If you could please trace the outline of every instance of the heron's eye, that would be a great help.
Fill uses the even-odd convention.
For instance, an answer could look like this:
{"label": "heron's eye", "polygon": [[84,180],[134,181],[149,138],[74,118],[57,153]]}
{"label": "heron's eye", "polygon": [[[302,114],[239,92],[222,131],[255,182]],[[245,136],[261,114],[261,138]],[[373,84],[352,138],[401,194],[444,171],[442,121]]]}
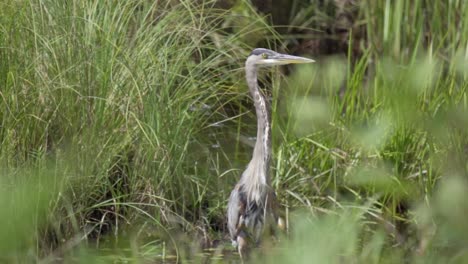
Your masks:
{"label": "heron's eye", "polygon": [[261,55],[263,59],[267,59],[268,58],[268,54],[264,53],[261,54],[263,55]]}

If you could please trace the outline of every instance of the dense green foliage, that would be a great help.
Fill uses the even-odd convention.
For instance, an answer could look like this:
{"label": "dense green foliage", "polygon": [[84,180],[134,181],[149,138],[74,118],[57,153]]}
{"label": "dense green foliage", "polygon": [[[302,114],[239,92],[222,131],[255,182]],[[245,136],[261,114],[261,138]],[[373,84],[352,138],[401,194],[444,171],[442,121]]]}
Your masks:
{"label": "dense green foliage", "polygon": [[[243,75],[243,63],[252,48],[260,46],[286,52],[285,47],[315,58],[318,63],[264,71],[260,82],[272,96],[274,161],[272,179],[291,229],[277,245],[265,243],[259,253],[268,252],[267,263],[314,263],[447,262],[462,263],[467,261],[468,225],[466,220],[468,191],[468,4],[464,1],[372,1],[291,1],[288,25],[276,28],[269,21],[278,21],[262,14],[246,1],[110,1],[0,0],[0,259],[11,262],[70,260],[128,260],[137,262],[147,260],[201,260],[195,253],[200,246],[217,248],[209,258],[218,262],[219,252],[232,250],[226,239],[224,212],[228,195],[250,156],[255,120]],[[338,50],[323,52],[320,48],[325,38],[336,44]],[[308,45],[319,48],[299,49]]]}

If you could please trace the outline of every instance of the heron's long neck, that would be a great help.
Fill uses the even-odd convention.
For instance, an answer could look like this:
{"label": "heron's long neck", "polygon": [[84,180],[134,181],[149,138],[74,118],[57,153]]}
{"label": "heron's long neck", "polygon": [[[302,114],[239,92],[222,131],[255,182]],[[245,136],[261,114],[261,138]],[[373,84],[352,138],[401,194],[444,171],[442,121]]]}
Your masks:
{"label": "heron's long neck", "polygon": [[247,169],[253,172],[251,177],[256,178],[254,183],[264,185],[269,185],[269,167],[271,152],[271,129],[269,107],[268,103],[266,99],[259,89],[257,81],[257,69],[253,67],[246,67],[246,77],[250,92],[255,105],[257,120],[257,136],[252,159]]}

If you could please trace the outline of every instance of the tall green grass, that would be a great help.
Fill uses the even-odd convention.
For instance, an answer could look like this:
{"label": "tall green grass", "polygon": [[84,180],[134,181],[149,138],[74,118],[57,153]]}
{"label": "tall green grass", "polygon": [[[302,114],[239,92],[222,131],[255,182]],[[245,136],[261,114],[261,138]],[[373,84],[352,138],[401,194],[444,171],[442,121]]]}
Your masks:
{"label": "tall green grass", "polygon": [[[325,58],[320,61],[320,67],[300,68],[282,85],[287,87],[278,97],[286,98],[277,110],[278,126],[274,132],[280,133],[277,151],[276,183],[279,192],[288,207],[305,209],[307,213],[298,213],[300,220],[292,220],[298,224],[298,230],[292,230],[293,242],[269,261],[304,263],[337,262],[448,262],[463,263],[466,259],[466,241],[462,238],[468,229],[461,214],[467,209],[463,204],[467,170],[467,130],[466,35],[463,26],[466,22],[463,15],[468,7],[461,1],[430,3],[426,1],[363,1],[349,8],[357,17],[355,28],[365,25],[367,34],[367,46],[361,51],[362,55],[353,63],[355,45],[351,31],[348,60],[337,57]],[[317,10],[312,4],[308,10]]]}
{"label": "tall green grass", "polygon": [[[226,199],[250,156],[251,137],[255,132],[255,118],[244,81],[242,65],[253,46],[275,47],[280,37],[247,1],[238,1],[231,10],[220,10],[212,1],[72,1],[68,4],[50,0],[0,2],[0,140],[1,188],[0,252],[6,261],[107,260],[145,261],[190,259],[202,262],[194,249],[200,246],[216,247],[216,240],[226,241],[224,229]],[[467,226],[464,221],[468,147],[466,32],[465,1],[363,1],[349,7],[356,20],[352,30],[366,33],[364,39],[355,43],[353,31],[349,32],[349,51],[345,56],[321,57],[315,65],[289,68],[291,74],[285,77],[280,70],[262,71],[261,81],[272,96],[274,154],[273,183],[282,204],[290,229],[275,248],[265,244],[263,248],[271,257],[257,260],[270,263],[299,262],[464,262]],[[332,2],[314,3],[295,1],[297,15],[291,14],[291,26],[319,28],[335,16]],[[213,254],[218,255],[226,246],[222,243]]]}
{"label": "tall green grass", "polygon": [[[259,16],[248,18],[243,26],[221,24],[230,13],[215,8],[211,2],[183,1],[179,3],[152,1],[96,2],[76,1],[66,4],[55,1],[38,1],[2,2],[1,64],[2,102],[0,139],[2,143],[0,156],[5,168],[35,167],[45,161],[62,166],[50,170],[61,175],[59,195],[54,196],[45,221],[30,233],[31,239],[40,241],[32,255],[56,257],[61,256],[88,238],[99,243],[101,236],[115,236],[116,241],[122,229],[129,228],[156,238],[167,238],[174,232],[194,232],[197,228],[208,229],[212,219],[223,219],[224,200],[228,194],[222,190],[235,182],[234,174],[225,171],[226,167],[213,171],[226,157],[219,157],[212,145],[221,137],[216,134],[223,131],[215,123],[232,122],[224,107],[245,97],[241,66],[249,48],[241,40],[245,34],[257,33],[251,25],[260,25],[265,33],[268,28]],[[15,250],[8,250],[1,255],[15,254]],[[23,248],[17,247],[17,254],[23,255]]]}

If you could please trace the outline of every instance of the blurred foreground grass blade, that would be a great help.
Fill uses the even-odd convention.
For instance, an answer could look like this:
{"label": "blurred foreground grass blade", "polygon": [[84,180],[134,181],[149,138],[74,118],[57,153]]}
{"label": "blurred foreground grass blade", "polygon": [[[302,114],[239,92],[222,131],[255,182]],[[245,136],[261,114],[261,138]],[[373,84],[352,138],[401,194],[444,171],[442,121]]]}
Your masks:
{"label": "blurred foreground grass blade", "polygon": [[6,169],[2,168],[0,178],[0,250],[1,258],[6,257],[22,256],[28,251],[37,247],[37,242],[41,235],[40,230],[43,230],[47,224],[48,216],[51,204],[56,202],[58,198],[62,182],[63,172],[52,169],[35,168],[13,169]]}
{"label": "blurred foreground grass blade", "polygon": [[[333,214],[316,218],[312,217],[308,217],[307,213],[298,215],[294,220],[295,225],[291,235],[291,241],[285,242],[286,248],[279,248],[268,257],[263,263],[336,263],[361,261],[375,263],[380,259],[382,249],[385,245],[382,234],[378,232],[369,236],[364,240],[360,239],[364,231],[364,225],[362,224],[365,214],[369,208],[365,206],[359,208],[348,208],[340,210]],[[361,246],[365,248],[365,253],[359,255]]]}
{"label": "blurred foreground grass blade", "polygon": [[[74,1],[32,0],[28,1],[0,1],[0,159],[5,168],[0,174],[0,253],[7,261],[36,260],[46,256],[45,260],[96,261],[178,261],[181,257],[191,260],[202,244],[224,250],[226,198],[251,152],[251,137],[256,131],[254,113],[244,80],[243,62],[253,46],[274,47],[279,36],[267,23],[269,17],[259,13],[247,0],[234,1],[232,10],[217,9],[219,1]],[[261,78],[261,86],[274,84],[273,135],[276,161],[274,184],[281,202],[288,207],[291,241],[285,239],[262,260],[281,263],[338,263],[463,262],[466,258],[465,202],[468,152],[467,45],[468,5],[466,1],[305,1],[295,0],[293,6],[299,15],[290,14],[295,27],[287,26],[291,38],[298,32],[316,32],[303,26],[317,26],[325,32],[290,39],[290,51],[328,54],[348,45],[348,56],[318,57],[315,65],[283,67]],[[51,157],[66,165],[51,169],[38,166]],[[350,29],[333,26],[335,20],[350,22]],[[283,79],[282,70],[292,74]]]}

